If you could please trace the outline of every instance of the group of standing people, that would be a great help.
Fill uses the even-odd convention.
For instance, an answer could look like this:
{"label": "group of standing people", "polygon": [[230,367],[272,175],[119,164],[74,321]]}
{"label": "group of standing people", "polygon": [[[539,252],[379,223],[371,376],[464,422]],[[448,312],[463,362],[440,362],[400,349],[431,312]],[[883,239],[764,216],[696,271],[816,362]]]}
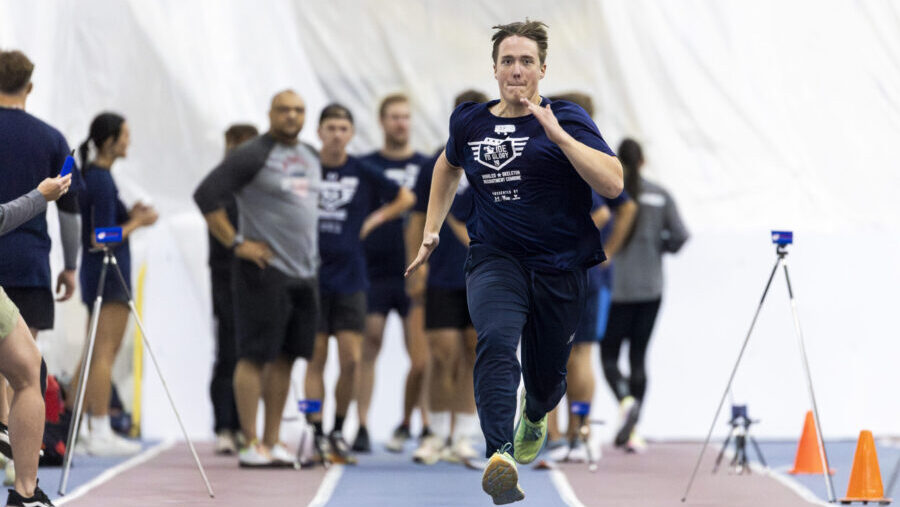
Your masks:
{"label": "group of standing people", "polygon": [[[479,424],[487,447],[482,487],[498,505],[523,499],[515,464],[532,462],[548,440],[560,438],[553,411],[565,394],[571,402],[590,402],[594,392],[592,345],[600,340],[604,375],[621,404],[622,422],[614,443],[633,451],[644,445],[634,431],[646,388],[644,358],[662,295],[661,253],[677,251],[689,237],[667,191],[639,176],[644,157],[636,141],[624,140],[615,156],[593,122],[589,98],[579,95],[543,98],[537,88],[546,71],[547,33],[544,23],[528,21],[494,27],[492,55],[500,100],[470,90],[458,96],[446,145],[431,157],[410,148],[410,99],[399,93],[383,99],[378,112],[385,139],[382,148],[361,158],[346,153],[355,128],[353,112],[339,103],[326,106],[318,119],[319,150],[298,140],[306,118],[306,102],[292,89],[277,93],[271,101],[268,130],[260,136],[253,125],[237,124],[226,130],[226,156],[198,186],[193,196],[209,227],[211,273],[218,348],[211,386],[218,452],[237,453],[241,467],[293,466],[296,458],[279,439],[281,418],[291,386],[291,371],[296,358],[306,359],[305,398],[325,399],[323,375],[331,336],[336,339],[340,372],[335,391],[335,417],[327,435],[320,411],[308,414],[319,447],[334,460],[353,463],[353,452],[370,452],[368,417],[387,315],[395,310],[403,320],[404,338],[410,361],[401,416],[387,449],[399,453],[411,437],[411,416],[418,406],[424,429],[412,459],[423,464],[477,459],[472,437]],[[20,336],[26,322],[33,337],[54,323],[49,261],[50,241],[43,212],[46,202],[58,198],[65,268],[57,280],[62,301],[73,295],[79,246],[82,252],[79,282],[88,311],[96,297],[101,258],[92,235],[97,227],[121,226],[125,240],[112,249],[127,281],[131,280],[128,235],[158,219],[153,208],[139,203],[129,209],[120,199],[110,168],[126,154],[131,136],[124,117],[106,112],[95,118],[79,151],[81,170],[57,178],[70,149],[58,131],[24,112],[33,64],[20,52],[0,52],[0,202],[14,201],[0,210],[0,253],[0,302],[0,371],[8,376],[13,392],[12,414],[0,388],[0,452],[12,445],[24,466],[9,504],[41,495],[31,468],[34,427],[38,422],[34,389],[36,347]],[[111,432],[108,414],[111,368],[127,325],[130,287],[108,282],[105,289],[86,394],[88,418],[78,441],[85,452],[101,455],[134,453],[140,446]],[[360,425],[351,445],[343,435],[344,422],[355,399]],[[629,342],[630,377],[618,371],[619,348]],[[6,350],[15,346],[31,359],[21,364],[8,363]],[[257,430],[258,401],[263,400],[264,428]],[[526,386],[517,401],[520,378]]]}
{"label": "group of standing people", "polygon": [[[26,102],[33,88],[31,77],[35,66],[22,51],[0,51],[0,181],[2,236],[0,240],[0,285],[5,291],[0,297],[0,346],[3,350],[0,370],[7,378],[0,382],[0,454],[14,465],[7,468],[7,478],[16,477],[6,505],[52,506],[51,502],[37,485],[36,474],[44,427],[43,392],[46,388],[47,368],[34,343],[40,332],[54,328],[55,303],[69,300],[80,285],[82,300],[90,313],[96,297],[103,254],[95,249],[94,230],[101,227],[122,227],[123,241],[111,247],[127,283],[106,283],[99,312],[96,343],[85,391],[87,417],[77,440],[76,451],[102,456],[134,454],[140,450],[140,443],[118,436],[112,429],[109,416],[112,365],[121,344],[129,316],[130,270],[129,235],[137,229],[153,224],[158,216],[152,207],[139,203],[129,209],[122,203],[110,171],[114,162],[128,153],[129,133],[125,118],[113,113],[100,114],[90,123],[88,139],[79,148],[81,170],[77,167],[64,137],[54,128],[26,112]],[[46,203],[56,200],[65,268],[58,276],[54,294],[50,266],[51,242],[46,221]],[[67,393],[75,393],[80,375],[76,370]],[[65,405],[71,411],[75,397],[68,396]],[[65,165],[72,170],[69,174],[60,175]],[[7,380],[13,396],[9,402]]]}

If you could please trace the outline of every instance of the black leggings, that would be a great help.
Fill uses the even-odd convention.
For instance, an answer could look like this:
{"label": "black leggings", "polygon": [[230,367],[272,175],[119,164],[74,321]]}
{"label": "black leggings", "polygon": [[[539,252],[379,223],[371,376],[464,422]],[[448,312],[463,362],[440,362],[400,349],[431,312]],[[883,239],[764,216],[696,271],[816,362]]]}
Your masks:
{"label": "black leggings", "polygon": [[[610,387],[619,401],[628,396],[632,396],[639,401],[643,399],[646,388],[645,356],[660,305],[661,299],[651,301],[631,303],[611,303],[606,331],[600,347],[601,361],[605,377]],[[626,379],[619,370],[618,363],[621,346],[625,339],[629,341],[630,378]]]}

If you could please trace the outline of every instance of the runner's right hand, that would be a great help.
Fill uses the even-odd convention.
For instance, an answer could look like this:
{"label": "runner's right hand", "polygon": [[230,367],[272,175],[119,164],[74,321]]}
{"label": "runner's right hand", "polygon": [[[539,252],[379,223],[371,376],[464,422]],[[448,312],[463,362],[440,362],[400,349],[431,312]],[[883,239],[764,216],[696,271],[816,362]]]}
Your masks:
{"label": "runner's right hand", "polygon": [[425,232],[423,235],[423,240],[416,258],[413,261],[407,269],[404,276],[408,278],[413,273],[423,264],[427,261],[431,254],[438,245],[439,243],[439,233],[433,233]]}

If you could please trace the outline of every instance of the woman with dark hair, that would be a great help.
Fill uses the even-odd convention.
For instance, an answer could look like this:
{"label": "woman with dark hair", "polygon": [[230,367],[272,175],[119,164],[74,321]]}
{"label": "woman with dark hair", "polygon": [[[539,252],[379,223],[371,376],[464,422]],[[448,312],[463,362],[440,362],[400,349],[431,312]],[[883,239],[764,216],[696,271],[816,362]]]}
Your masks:
{"label": "woman with dark hair", "polygon": [[[612,301],[605,335],[601,344],[601,361],[606,379],[620,403],[621,425],[613,442],[631,453],[645,449],[644,441],[634,432],[646,388],[645,356],[660,305],[663,286],[662,269],[662,253],[676,253],[687,240],[689,235],[680,217],[673,199],[664,188],[642,178],[640,172],[644,159],[640,145],[632,139],[624,139],[617,150],[618,157],[623,166],[625,191],[638,203],[639,209],[634,225],[625,243],[614,260],[616,273],[613,279]],[[630,377],[625,378],[617,366],[622,343],[627,340],[629,344]]]}
{"label": "woman with dark hair", "polygon": [[[83,251],[80,275],[82,299],[90,313],[97,295],[99,279],[103,261],[103,253],[95,250],[94,229],[102,227],[122,227],[123,242],[111,248],[130,292],[131,263],[128,236],[139,228],[151,225],[157,220],[157,214],[152,207],[137,202],[129,211],[119,197],[117,188],[111,173],[112,164],[118,159],[126,156],[130,139],[128,125],[123,117],[114,113],[101,113],[91,123],[88,139],[79,147],[85,188],[78,196],[82,216],[82,239]],[[121,344],[129,317],[128,296],[115,276],[110,272],[105,282],[93,353],[85,393],[86,424],[82,424],[77,449],[90,454],[105,456],[134,454],[140,451],[140,444],[115,435],[110,426],[109,411],[112,366]],[[71,393],[76,393],[79,374],[73,378]]]}

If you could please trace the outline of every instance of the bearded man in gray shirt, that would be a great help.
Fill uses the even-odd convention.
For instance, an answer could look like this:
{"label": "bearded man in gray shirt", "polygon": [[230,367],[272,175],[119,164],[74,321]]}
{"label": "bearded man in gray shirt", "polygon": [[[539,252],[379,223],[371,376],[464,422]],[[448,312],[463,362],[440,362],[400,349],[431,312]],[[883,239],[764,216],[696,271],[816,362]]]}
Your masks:
{"label": "bearded man in gray shirt", "polygon": [[[234,252],[236,259],[232,274],[238,360],[234,375],[235,396],[240,423],[247,445],[238,453],[241,467],[294,466],[294,456],[278,440],[282,414],[289,389],[292,364],[297,357],[309,358],[313,350],[319,305],[316,276],[319,261],[317,240],[318,194],[321,171],[315,150],[297,140],[305,119],[305,103],[295,91],[287,90],[274,95],[269,113],[271,130],[237,148],[201,182],[193,196],[214,236]],[[238,203],[239,215],[237,232],[228,220],[223,206],[231,195]],[[258,401],[261,396],[265,407],[265,422],[262,443],[257,440],[256,418]]]}

